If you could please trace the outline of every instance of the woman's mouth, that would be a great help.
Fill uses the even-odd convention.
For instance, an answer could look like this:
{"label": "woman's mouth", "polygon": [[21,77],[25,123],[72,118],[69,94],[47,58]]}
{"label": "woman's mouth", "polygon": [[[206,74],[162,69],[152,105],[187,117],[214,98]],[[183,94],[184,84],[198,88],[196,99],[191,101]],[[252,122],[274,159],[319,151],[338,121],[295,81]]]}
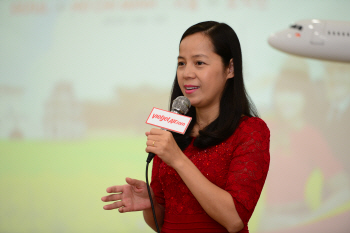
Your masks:
{"label": "woman's mouth", "polygon": [[188,94],[190,94],[196,91],[199,87],[200,86],[188,85],[184,85],[185,89],[185,93]]}

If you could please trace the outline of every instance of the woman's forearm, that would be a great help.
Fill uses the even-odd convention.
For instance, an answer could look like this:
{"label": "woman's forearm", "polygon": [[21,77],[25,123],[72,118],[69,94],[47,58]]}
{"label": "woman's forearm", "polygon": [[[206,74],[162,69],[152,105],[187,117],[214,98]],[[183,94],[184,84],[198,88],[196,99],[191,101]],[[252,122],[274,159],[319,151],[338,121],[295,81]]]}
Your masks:
{"label": "woman's forearm", "polygon": [[[160,229],[162,227],[164,219],[164,207],[156,202],[155,197],[153,197],[154,206],[158,224]],[[157,231],[156,225],[154,220],[153,213],[151,208],[143,210],[143,214],[145,221],[153,230]]]}
{"label": "woman's forearm", "polygon": [[174,168],[192,193],[205,211],[212,218],[223,226],[230,232],[237,232],[241,230],[244,226],[242,221],[237,212],[231,195],[226,191],[220,188],[208,180],[188,158],[184,155],[182,160],[180,160],[176,165],[175,163]]}

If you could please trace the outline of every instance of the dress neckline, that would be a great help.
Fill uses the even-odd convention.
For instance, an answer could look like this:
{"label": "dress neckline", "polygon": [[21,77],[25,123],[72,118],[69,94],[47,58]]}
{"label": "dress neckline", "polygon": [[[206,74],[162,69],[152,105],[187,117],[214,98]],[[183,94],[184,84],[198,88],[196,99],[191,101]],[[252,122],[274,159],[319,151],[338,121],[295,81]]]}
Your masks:
{"label": "dress neckline", "polygon": [[[242,115],[239,122],[239,126],[245,119],[249,118],[248,119],[251,117],[244,115]],[[194,139],[195,139],[198,137],[190,136],[191,140],[191,143],[193,143]]]}

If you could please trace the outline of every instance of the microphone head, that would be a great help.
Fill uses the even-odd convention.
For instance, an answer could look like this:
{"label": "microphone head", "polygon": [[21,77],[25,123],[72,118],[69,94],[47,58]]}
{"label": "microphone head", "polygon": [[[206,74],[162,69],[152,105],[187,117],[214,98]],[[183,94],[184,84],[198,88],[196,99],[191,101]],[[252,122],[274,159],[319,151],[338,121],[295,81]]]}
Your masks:
{"label": "microphone head", "polygon": [[188,98],[184,96],[179,96],[173,101],[172,105],[171,112],[173,112],[184,115],[186,114],[191,106],[191,104]]}

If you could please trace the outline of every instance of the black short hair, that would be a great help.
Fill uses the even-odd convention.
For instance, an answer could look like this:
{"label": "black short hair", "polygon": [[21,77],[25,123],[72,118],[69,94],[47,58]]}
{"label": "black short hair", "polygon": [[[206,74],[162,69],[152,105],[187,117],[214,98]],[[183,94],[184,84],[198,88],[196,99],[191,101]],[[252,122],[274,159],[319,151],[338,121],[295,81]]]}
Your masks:
{"label": "black short hair", "polygon": [[[234,69],[234,77],[227,80],[220,102],[220,110],[219,115],[216,119],[203,129],[199,131],[199,135],[194,142],[194,146],[201,148],[206,148],[218,144],[226,139],[233,134],[239,124],[240,119],[242,115],[251,117],[253,116],[258,117],[257,111],[254,105],[250,99],[247,93],[244,85],[242,67],[242,54],[239,40],[234,30],[228,25],[224,23],[220,23],[213,21],[206,21],[194,25],[187,29],[182,36],[180,42],[186,37],[198,33],[202,33],[209,38],[213,45],[215,53],[219,55],[222,59],[224,66],[228,67],[231,59],[233,59]],[[194,107],[191,107],[187,115],[192,117],[192,121],[184,135],[173,133],[175,139],[180,148],[183,150],[190,144],[191,140],[190,134],[196,122],[196,111]],[[183,95],[177,80],[177,76],[176,74],[173,85],[170,102],[170,106],[174,99]]]}

